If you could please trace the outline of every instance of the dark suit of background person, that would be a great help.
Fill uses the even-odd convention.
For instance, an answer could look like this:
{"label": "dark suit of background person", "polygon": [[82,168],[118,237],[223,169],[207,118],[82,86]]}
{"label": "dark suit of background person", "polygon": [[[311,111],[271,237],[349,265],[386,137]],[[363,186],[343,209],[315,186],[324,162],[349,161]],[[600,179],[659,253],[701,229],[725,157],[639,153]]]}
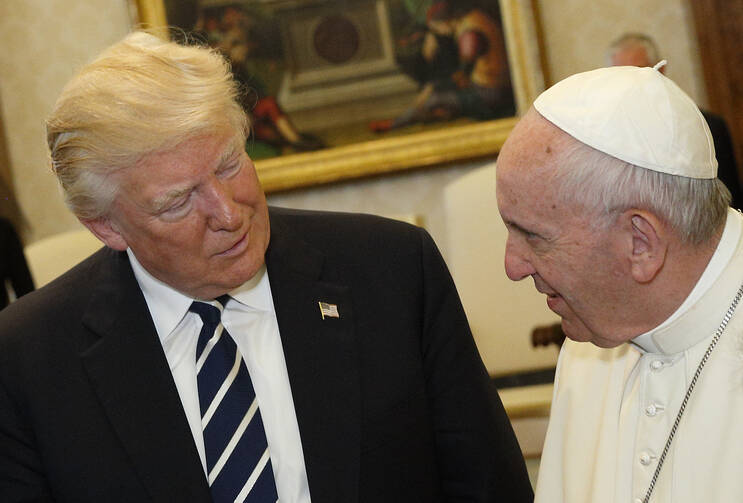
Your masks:
{"label": "dark suit of background person", "polygon": [[[486,501],[527,502],[533,497],[521,454],[508,419],[477,352],[453,282],[430,236],[420,228],[376,217],[270,209],[271,238],[266,259],[302,442],[313,503]],[[126,253],[104,248],[68,273],[0,313],[0,491],[3,502],[32,499],[77,502],[210,502],[209,489],[175,386],[143,296],[134,277]],[[321,317],[318,300],[338,305],[339,319]]]}
{"label": "dark suit of background person", "polygon": [[5,281],[8,281],[14,292],[16,297],[24,295],[34,289],[34,284],[25,259],[22,245],[15,230],[10,222],[0,217],[0,310],[9,304],[8,292],[5,287]]}
{"label": "dark suit of background person", "polygon": [[718,171],[717,176],[727,187],[731,193],[731,207],[735,208],[739,208],[743,207],[743,194],[739,177],[738,172],[737,164],[729,131],[723,118],[708,111],[701,110],[701,111],[709,126],[713,139],[716,157],[718,162]]}

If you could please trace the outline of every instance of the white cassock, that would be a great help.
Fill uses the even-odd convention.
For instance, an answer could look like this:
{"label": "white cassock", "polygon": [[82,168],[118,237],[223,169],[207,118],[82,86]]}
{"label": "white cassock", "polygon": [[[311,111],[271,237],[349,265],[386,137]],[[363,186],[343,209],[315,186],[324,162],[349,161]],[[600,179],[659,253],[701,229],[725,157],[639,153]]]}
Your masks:
{"label": "white cassock", "polygon": [[[743,281],[743,216],[730,209],[722,238],[708,266],[688,298],[671,317],[658,327],[617,348],[603,349],[588,343],[565,342],[558,361],[551,415],[540,468],[535,501],[539,503],[629,503],[643,500],[692,377]],[[743,306],[739,305],[702,371],[662,468],[650,501],[660,503],[743,502]]]}

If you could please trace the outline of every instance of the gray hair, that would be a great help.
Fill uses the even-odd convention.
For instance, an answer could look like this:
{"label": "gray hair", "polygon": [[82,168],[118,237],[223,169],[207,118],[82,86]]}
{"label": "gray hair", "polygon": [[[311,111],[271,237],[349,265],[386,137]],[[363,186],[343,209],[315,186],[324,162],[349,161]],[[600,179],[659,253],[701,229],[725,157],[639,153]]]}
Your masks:
{"label": "gray hair", "polygon": [[166,41],[145,32],[134,32],[106,50],[94,61],[84,67],[65,87],[46,123],[52,168],[62,187],[68,207],[81,219],[94,219],[107,214],[119,188],[110,175],[119,170],[134,166],[150,154],[171,150],[184,141],[201,135],[234,134],[244,143],[248,127],[247,117],[239,102],[240,90],[225,59],[215,51],[204,47],[188,46]]}
{"label": "gray hair", "polygon": [[631,208],[644,209],[659,217],[673,229],[684,243],[698,245],[707,242],[724,224],[731,199],[730,192],[719,179],[697,179],[663,173],[643,168],[615,158],[582,143],[564,133],[564,146],[555,177],[558,197],[566,201],[581,205],[598,216],[595,222],[598,227],[608,228],[620,213]]}
{"label": "gray hair", "polygon": [[645,51],[648,61],[648,66],[653,66],[660,60],[659,51],[655,43],[652,38],[644,34],[638,33],[626,33],[611,43],[606,53],[607,63],[611,67],[614,56],[621,51],[637,47],[642,47]]}

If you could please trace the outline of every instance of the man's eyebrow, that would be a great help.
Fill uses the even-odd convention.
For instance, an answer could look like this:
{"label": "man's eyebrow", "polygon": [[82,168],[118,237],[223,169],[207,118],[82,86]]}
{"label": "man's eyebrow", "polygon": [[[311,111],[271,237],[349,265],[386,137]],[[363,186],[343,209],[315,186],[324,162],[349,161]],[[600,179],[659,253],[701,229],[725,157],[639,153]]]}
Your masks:
{"label": "man's eyebrow", "polygon": [[235,141],[228,144],[221,154],[218,160],[217,166],[220,167],[222,166],[240,153],[240,148],[238,142]]}
{"label": "man's eyebrow", "polygon": [[156,212],[160,212],[166,209],[169,204],[173,201],[184,195],[189,193],[193,189],[189,187],[183,187],[185,188],[175,189],[169,191],[163,195],[157,198],[153,202],[153,210]]}
{"label": "man's eyebrow", "polygon": [[[167,192],[153,201],[152,206],[153,211],[158,212],[164,211],[171,202],[192,191],[193,187],[182,187],[184,188],[173,189]],[[239,142],[232,142],[224,148],[217,161],[216,165],[216,169],[220,169],[234,157],[240,153],[239,148]]]}

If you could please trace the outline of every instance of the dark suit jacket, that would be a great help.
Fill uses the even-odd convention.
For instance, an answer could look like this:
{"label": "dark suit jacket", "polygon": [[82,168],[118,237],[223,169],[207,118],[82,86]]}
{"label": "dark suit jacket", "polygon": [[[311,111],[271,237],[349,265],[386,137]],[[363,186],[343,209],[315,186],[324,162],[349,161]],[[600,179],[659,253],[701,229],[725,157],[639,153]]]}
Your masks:
{"label": "dark suit jacket", "polygon": [[[314,503],[478,501],[531,502],[532,494],[517,442],[497,395],[493,396],[450,276],[429,235],[419,228],[375,217],[271,209],[272,236],[266,259],[303,447],[311,496]],[[104,248],[52,283],[18,301],[0,313],[0,501],[12,502],[32,499],[76,502],[210,502],[209,490],[172,376],[146,305],[125,254]],[[317,301],[337,304],[340,318],[321,318]]]}
{"label": "dark suit jacket", "polygon": [[32,278],[26,262],[22,245],[15,230],[10,222],[0,217],[0,310],[9,304],[8,294],[5,288],[4,281],[8,279],[17,298],[33,290],[34,286]]}
{"label": "dark suit jacket", "polygon": [[713,139],[718,166],[718,173],[717,177],[725,184],[730,191],[732,196],[731,205],[734,209],[743,207],[743,198],[733,146],[729,131],[723,118],[702,109],[702,113],[708,124]]}

